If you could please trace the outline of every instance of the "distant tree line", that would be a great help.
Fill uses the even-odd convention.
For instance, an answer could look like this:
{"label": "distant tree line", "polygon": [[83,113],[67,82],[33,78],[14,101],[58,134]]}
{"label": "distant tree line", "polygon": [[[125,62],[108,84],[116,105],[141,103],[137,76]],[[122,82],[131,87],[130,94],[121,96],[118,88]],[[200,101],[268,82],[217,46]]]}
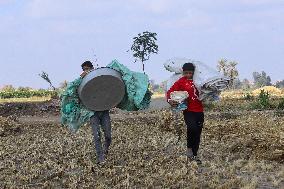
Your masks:
{"label": "distant tree line", "polygon": [[261,71],[263,72],[253,72],[252,74],[253,78],[253,82],[251,82],[247,79],[245,79],[242,81],[238,80],[240,79],[238,78],[235,80],[234,81],[233,88],[236,89],[248,89],[253,88],[251,89],[260,88],[266,86],[274,86],[278,88],[284,88],[284,80],[280,81],[277,81],[277,82],[273,84],[269,75],[267,75],[265,71]]}
{"label": "distant tree line", "polygon": [[229,89],[245,89],[256,88],[260,88],[264,86],[274,86],[278,88],[284,88],[284,80],[280,81],[278,81],[273,85],[271,81],[271,76],[267,75],[265,71],[257,72],[253,72],[252,74],[253,78],[253,82],[250,82],[247,78],[242,81],[240,81],[239,77],[239,73],[237,68],[238,62],[234,61],[229,61],[226,59],[221,59],[218,63],[217,68],[219,72],[228,77],[231,79],[229,87]]}
{"label": "distant tree line", "polygon": [[50,89],[34,89],[30,87],[19,87],[17,88],[12,85],[6,85],[1,88],[0,89],[0,99],[15,98],[21,98],[40,97],[49,97],[56,98],[60,92],[61,91],[65,89],[68,83],[66,80],[61,83],[60,84],[58,88],[56,88],[52,86],[50,86]]}
{"label": "distant tree line", "polygon": [[15,98],[23,98],[38,97],[42,97],[55,96],[58,94],[57,91],[53,90],[39,89],[36,90],[29,87],[21,87],[15,88],[11,85],[5,85],[0,91],[0,99]]}

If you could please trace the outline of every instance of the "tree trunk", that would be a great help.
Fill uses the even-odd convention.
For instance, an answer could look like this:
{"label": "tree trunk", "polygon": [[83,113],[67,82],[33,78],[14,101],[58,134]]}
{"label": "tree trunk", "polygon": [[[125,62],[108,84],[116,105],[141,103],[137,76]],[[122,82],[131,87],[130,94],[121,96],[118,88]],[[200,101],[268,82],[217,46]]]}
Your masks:
{"label": "tree trunk", "polygon": [[50,82],[50,86],[55,92],[56,89]]}
{"label": "tree trunk", "polygon": [[142,62],[143,68],[143,72],[145,75],[145,71],[144,58],[146,50],[144,49],[146,49],[146,45],[144,43],[143,45],[143,53]]}

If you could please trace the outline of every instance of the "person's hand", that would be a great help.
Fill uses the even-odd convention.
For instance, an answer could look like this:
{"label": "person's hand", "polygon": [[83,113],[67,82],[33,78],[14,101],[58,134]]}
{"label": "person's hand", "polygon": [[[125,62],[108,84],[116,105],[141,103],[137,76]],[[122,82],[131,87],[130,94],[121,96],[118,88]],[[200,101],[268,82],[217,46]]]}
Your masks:
{"label": "person's hand", "polygon": [[173,107],[177,107],[179,104],[179,102],[173,100],[169,100],[168,103]]}

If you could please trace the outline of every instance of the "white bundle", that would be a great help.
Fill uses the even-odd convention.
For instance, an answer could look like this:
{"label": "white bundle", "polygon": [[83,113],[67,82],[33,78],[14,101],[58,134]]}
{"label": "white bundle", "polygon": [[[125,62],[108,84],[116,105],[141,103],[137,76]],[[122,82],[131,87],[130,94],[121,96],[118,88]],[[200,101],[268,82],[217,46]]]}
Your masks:
{"label": "white bundle", "polygon": [[195,71],[194,75],[193,80],[200,94],[200,100],[208,99],[210,100],[214,100],[218,99],[219,95],[222,90],[226,89],[229,83],[230,79],[226,77],[220,73],[216,70],[199,61],[197,61],[185,58],[173,58],[168,60],[164,63],[164,67],[169,71],[175,73],[168,79],[167,84],[167,90],[169,90],[172,85],[179,79],[182,77],[182,66],[186,63],[193,63],[195,67]]}
{"label": "white bundle", "polygon": [[177,107],[173,108],[173,111],[182,111],[187,109],[187,103],[186,99],[190,96],[189,95],[187,91],[174,91],[170,93],[170,99],[178,102],[179,103]]}
{"label": "white bundle", "polygon": [[189,95],[187,91],[174,91],[170,93],[170,99],[178,102],[181,103],[189,97]]}

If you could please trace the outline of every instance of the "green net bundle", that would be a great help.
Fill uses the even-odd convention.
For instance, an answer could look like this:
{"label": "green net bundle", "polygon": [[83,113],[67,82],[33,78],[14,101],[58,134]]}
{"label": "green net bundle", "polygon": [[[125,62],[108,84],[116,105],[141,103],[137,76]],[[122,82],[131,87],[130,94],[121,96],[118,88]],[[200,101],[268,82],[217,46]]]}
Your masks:
{"label": "green net bundle", "polygon": [[[121,103],[116,107],[123,110],[132,111],[136,111],[149,108],[150,103],[152,94],[148,89],[149,83],[149,79],[147,75],[142,73],[132,71],[122,64],[120,64],[117,60],[113,60],[107,67],[114,69],[122,74],[122,78],[125,84],[126,88],[126,93]],[[94,115],[94,111],[91,111],[85,108],[83,104],[80,101],[78,91],[77,93],[78,88],[82,81],[82,78],[79,78],[67,84],[67,88],[62,92],[60,96],[61,100],[61,123],[69,127],[72,131],[76,132],[82,125],[89,122],[90,117]]]}

